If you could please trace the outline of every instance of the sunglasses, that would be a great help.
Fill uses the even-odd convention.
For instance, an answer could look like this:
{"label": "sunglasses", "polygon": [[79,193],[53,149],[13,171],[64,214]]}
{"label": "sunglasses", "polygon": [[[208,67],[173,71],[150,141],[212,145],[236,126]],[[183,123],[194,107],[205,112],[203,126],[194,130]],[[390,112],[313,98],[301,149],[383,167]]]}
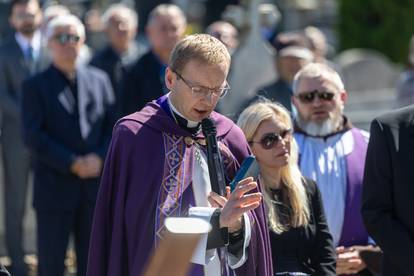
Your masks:
{"label": "sunglasses", "polygon": [[335,97],[335,93],[329,92],[313,91],[311,92],[307,92],[301,93],[296,96],[302,103],[309,103],[313,102],[316,97],[323,101],[330,101]]}
{"label": "sunglasses", "polygon": [[54,39],[60,43],[62,45],[66,44],[67,43],[76,43],[80,40],[80,36],[71,34],[62,33],[54,36]]}
{"label": "sunglasses", "polygon": [[281,140],[285,140],[291,133],[292,132],[291,129],[287,129],[287,130],[282,131],[279,133],[268,133],[263,136],[260,140],[261,141],[252,141],[249,143],[259,143],[262,147],[262,148],[267,150],[271,149],[277,145]]}

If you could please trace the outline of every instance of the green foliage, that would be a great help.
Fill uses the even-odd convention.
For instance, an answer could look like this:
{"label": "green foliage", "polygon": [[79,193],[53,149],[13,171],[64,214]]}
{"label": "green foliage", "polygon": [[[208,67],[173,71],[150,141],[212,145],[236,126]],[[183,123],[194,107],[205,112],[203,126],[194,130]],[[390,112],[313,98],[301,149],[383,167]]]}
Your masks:
{"label": "green foliage", "polygon": [[372,48],[377,50],[388,56],[392,61],[402,63],[406,62],[409,46],[409,41],[412,34],[414,34],[414,0],[339,0],[339,24],[338,22],[340,50],[352,48]]}

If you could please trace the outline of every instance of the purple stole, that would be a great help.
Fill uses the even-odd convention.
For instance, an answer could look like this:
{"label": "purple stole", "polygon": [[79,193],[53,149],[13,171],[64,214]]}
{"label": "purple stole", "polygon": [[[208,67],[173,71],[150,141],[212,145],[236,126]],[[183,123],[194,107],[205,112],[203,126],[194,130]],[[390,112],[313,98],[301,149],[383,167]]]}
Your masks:
{"label": "purple stole", "polygon": [[345,246],[360,245],[366,245],[368,241],[368,234],[363,223],[361,212],[361,207],[362,185],[366,154],[367,150],[367,143],[360,130],[352,127],[351,132],[354,139],[354,150],[346,156],[347,176],[347,181],[344,220],[341,236],[339,243],[339,245]]}

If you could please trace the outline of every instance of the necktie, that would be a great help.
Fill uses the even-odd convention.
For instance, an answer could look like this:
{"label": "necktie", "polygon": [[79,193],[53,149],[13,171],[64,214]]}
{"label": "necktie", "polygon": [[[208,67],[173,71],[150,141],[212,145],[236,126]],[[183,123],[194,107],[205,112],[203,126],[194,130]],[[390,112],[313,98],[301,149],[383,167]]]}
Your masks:
{"label": "necktie", "polygon": [[29,71],[32,73],[34,69],[34,59],[33,48],[30,44],[26,51],[26,61]]}

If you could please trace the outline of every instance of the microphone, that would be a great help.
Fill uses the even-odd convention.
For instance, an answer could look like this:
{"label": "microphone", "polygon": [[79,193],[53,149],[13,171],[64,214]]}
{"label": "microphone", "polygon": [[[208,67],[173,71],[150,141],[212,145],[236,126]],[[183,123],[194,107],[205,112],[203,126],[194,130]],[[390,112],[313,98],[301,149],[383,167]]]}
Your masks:
{"label": "microphone", "polygon": [[217,140],[216,134],[217,134],[215,123],[209,118],[204,118],[201,123],[202,127],[202,131],[206,139],[207,147],[207,157],[209,173],[211,185],[212,190],[218,194],[224,196],[225,194],[225,185],[226,187],[225,179],[224,170],[221,156],[218,145]]}

